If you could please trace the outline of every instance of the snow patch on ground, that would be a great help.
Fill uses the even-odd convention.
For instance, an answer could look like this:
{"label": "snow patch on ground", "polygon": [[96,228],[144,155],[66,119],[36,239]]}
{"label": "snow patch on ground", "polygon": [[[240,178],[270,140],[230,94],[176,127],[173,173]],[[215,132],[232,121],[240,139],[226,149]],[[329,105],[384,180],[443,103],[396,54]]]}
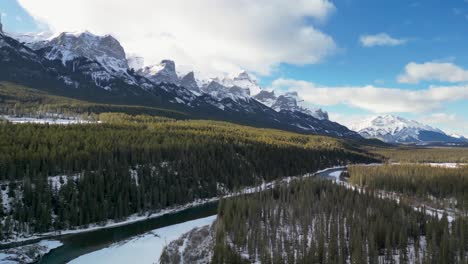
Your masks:
{"label": "snow patch on ground", "polygon": [[459,168],[468,165],[467,163],[427,163],[427,165],[434,167],[451,168]]}
{"label": "snow patch on ground", "polygon": [[72,175],[61,175],[48,177],[48,180],[53,190],[60,190],[62,186],[67,184],[69,180],[72,180],[76,182],[79,178],[80,178],[81,174],[76,174]]}
{"label": "snow patch on ground", "polygon": [[212,216],[203,218],[154,230],[123,243],[116,243],[107,248],[84,255],[70,262],[76,264],[99,263],[103,264],[110,263],[114,264],[123,263],[137,263],[141,264],[146,263],[157,263],[164,247],[172,241],[177,239],[184,234],[195,228],[210,225],[215,221],[216,216]]}

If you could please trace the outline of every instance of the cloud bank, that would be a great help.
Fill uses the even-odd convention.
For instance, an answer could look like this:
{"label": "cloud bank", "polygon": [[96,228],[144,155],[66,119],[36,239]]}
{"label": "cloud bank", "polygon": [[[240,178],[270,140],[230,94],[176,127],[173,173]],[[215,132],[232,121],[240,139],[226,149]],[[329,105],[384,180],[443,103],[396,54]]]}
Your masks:
{"label": "cloud bank", "polygon": [[378,33],[380,34],[370,35],[364,35],[360,37],[360,42],[364,47],[385,46],[396,46],[401,45],[407,42],[407,40],[403,39],[399,39],[392,37],[386,33]]}
{"label": "cloud bank", "polygon": [[403,83],[407,83],[414,84],[418,83],[422,81],[435,81],[456,83],[468,81],[468,71],[452,63],[447,62],[443,63],[433,62],[428,62],[420,64],[413,62],[409,62],[405,67],[405,72],[398,77],[398,82]]}
{"label": "cloud bank", "polygon": [[421,113],[430,111],[441,108],[444,103],[468,99],[468,85],[430,87],[426,89],[418,90],[408,90],[396,88],[382,88],[371,85],[359,87],[355,86],[329,87],[319,86],[313,83],[305,81],[288,79],[277,79],[272,84],[272,88],[276,90],[287,91],[298,91],[299,95],[307,102],[318,105],[322,105],[326,106],[342,104],[366,110],[375,113]]}
{"label": "cloud bank", "polygon": [[192,65],[198,70],[208,72],[232,72],[244,69],[262,74],[267,74],[282,62],[299,65],[316,63],[336,50],[336,44],[332,38],[318,29],[311,21],[317,24],[323,23],[335,11],[335,6],[328,0],[201,0],[197,1],[175,0],[170,1],[158,0],[134,0],[130,2],[126,0],[18,0],[21,5],[37,20],[48,25],[53,32],[88,30],[97,34],[111,34],[121,41],[127,52],[145,57],[146,64],[155,63],[167,58],[175,60],[178,64]]}

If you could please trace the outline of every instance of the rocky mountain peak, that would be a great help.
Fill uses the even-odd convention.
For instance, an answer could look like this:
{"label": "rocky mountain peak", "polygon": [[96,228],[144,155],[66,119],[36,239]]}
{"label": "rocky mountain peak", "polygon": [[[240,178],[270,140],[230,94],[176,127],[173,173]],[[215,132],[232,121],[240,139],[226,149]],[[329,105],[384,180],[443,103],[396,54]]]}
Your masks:
{"label": "rocky mountain peak", "polygon": [[258,94],[254,96],[256,100],[273,109],[278,112],[283,111],[300,112],[321,120],[328,119],[328,113],[319,108],[313,109],[302,107],[298,103],[302,101],[299,96],[297,92],[288,92],[284,94],[277,97],[273,91],[261,90]]}
{"label": "rocky mountain peak", "polygon": [[234,79],[236,80],[247,80],[254,81],[246,71],[241,71],[236,78],[235,76]]}
{"label": "rocky mountain peak", "polygon": [[45,57],[50,60],[61,60],[63,64],[76,58],[83,57],[100,63],[105,69],[111,73],[116,73],[118,72],[125,73],[128,68],[125,52],[119,41],[110,35],[102,36],[98,36],[86,31],[85,32],[71,33],[63,33],[52,39],[31,44],[30,47],[37,50],[42,49],[46,50]]}
{"label": "rocky mountain peak", "polygon": [[192,91],[196,92],[200,92],[200,89],[195,78],[194,72],[193,71],[188,73],[181,79],[180,84],[180,86],[184,87]]}
{"label": "rocky mountain peak", "polygon": [[176,71],[175,64],[175,62],[171,60],[162,60],[160,64],[165,68],[165,70],[169,71],[174,72]]}
{"label": "rocky mountain peak", "polygon": [[275,95],[274,91],[261,90],[258,94],[257,93],[254,97],[257,101],[261,102],[267,106],[270,107],[274,104],[277,99],[276,95]]}
{"label": "rocky mountain peak", "polygon": [[179,85],[180,81],[178,76],[176,72],[175,62],[171,60],[162,60],[159,64],[155,65],[148,66],[139,71],[140,74],[146,77],[154,82],[158,84],[163,83],[168,83],[172,84]]}
{"label": "rocky mountain peak", "polygon": [[254,95],[258,94],[261,90],[261,88],[258,84],[256,80],[251,77],[246,71],[241,71],[237,76],[233,77],[226,77],[222,80],[219,82],[226,87],[231,87],[235,86],[240,87],[245,89],[249,89],[249,94]]}

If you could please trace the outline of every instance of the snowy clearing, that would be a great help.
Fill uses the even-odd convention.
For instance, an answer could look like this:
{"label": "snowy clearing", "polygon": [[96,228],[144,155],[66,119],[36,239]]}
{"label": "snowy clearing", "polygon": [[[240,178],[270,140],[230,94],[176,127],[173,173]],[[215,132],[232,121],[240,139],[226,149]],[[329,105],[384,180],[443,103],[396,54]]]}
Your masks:
{"label": "snowy clearing", "polygon": [[392,165],[422,165],[434,167],[449,168],[459,168],[464,166],[468,166],[468,163],[405,163],[397,162],[393,162],[389,164]]}
{"label": "snowy clearing", "polygon": [[75,264],[86,263],[110,263],[114,264],[121,263],[137,263],[141,264],[146,263],[157,263],[164,247],[170,243],[173,240],[177,239],[194,228],[210,225],[215,221],[216,216],[209,216],[211,217],[202,218],[195,220],[154,230],[122,243],[116,243],[107,248],[96,251],[82,256],[70,262]]}

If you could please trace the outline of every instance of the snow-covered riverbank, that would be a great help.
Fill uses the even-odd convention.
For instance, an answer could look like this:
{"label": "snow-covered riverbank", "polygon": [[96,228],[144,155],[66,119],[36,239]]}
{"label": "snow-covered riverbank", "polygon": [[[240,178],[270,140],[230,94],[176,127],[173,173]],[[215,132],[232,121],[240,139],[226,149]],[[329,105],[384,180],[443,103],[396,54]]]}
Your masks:
{"label": "snow-covered riverbank", "polygon": [[216,201],[220,198],[215,197],[210,199],[199,200],[183,205],[165,209],[153,214],[149,215],[146,214],[142,215],[137,215],[137,214],[127,217],[126,220],[117,222],[117,221],[110,220],[103,224],[92,224],[87,227],[67,230],[57,231],[35,234],[26,237],[18,236],[17,238],[6,241],[0,242],[0,244],[7,244],[19,242],[28,242],[26,241],[41,239],[41,238],[48,239],[63,235],[73,234],[96,231],[100,229],[116,227],[147,220],[159,217],[163,215],[175,213],[179,212],[186,209],[198,206],[212,202]]}
{"label": "snow-covered riverbank", "polygon": [[61,242],[53,240],[44,240],[37,243],[15,248],[3,250],[0,251],[0,263],[8,264],[25,263],[35,263],[44,255],[51,251],[51,250],[62,246]]}
{"label": "snow-covered riverbank", "polygon": [[153,230],[149,232],[126,241],[114,244],[109,247],[84,255],[70,262],[71,263],[79,264],[84,263],[99,263],[103,264],[110,263],[114,264],[123,263],[137,263],[141,264],[148,263],[157,263],[164,247],[174,240],[193,229],[194,228],[210,225],[215,221],[216,216],[209,216],[211,217],[202,218],[186,222]]}

